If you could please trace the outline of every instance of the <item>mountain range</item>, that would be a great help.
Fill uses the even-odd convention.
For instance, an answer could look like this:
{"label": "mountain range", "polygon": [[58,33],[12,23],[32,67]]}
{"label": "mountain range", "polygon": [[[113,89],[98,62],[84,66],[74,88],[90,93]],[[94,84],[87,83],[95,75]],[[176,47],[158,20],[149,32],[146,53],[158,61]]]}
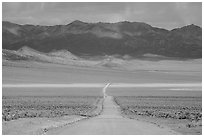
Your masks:
{"label": "mountain range", "polygon": [[115,23],[104,23],[100,22],[96,23],[88,23],[77,20],[73,22],[66,25],[45,26],[35,25],[21,25],[5,21],[2,22],[2,48],[10,50],[18,50],[25,46],[41,52],[47,53],[60,50],[66,50],[76,55],[81,56],[96,56],[100,55],[102,56],[107,55],[130,56],[136,58],[144,55],[145,54],[153,54],[160,55],[168,57],[187,58],[202,58],[202,31],[201,27],[192,24],[181,28],[176,28],[172,30],[168,30],[160,28],[154,27],[145,23],[139,22],[129,22],[127,21]]}

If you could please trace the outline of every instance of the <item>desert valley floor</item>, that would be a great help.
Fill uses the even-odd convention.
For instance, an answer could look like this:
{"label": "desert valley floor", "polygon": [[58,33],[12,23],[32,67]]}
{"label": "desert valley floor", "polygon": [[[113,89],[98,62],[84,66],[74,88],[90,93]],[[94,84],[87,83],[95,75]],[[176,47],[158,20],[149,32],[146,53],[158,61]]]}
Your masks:
{"label": "desert valley floor", "polygon": [[[164,62],[163,66],[155,68],[150,64],[144,68],[138,67],[134,70],[111,69],[103,67],[99,68],[89,67],[84,67],[46,63],[21,61],[17,62],[8,61],[3,63],[2,70],[2,79],[3,83],[2,94],[2,99],[3,111],[5,120],[2,122],[3,134],[201,134],[202,128],[201,120],[202,116],[201,112],[202,110],[202,77],[201,62],[196,61],[193,65],[190,63],[186,65],[179,65],[178,61],[173,67],[173,63],[168,64]],[[103,89],[109,82],[110,84],[105,90],[106,97],[104,97]],[[43,109],[49,111],[44,113]],[[149,131],[143,129],[153,129]]]}

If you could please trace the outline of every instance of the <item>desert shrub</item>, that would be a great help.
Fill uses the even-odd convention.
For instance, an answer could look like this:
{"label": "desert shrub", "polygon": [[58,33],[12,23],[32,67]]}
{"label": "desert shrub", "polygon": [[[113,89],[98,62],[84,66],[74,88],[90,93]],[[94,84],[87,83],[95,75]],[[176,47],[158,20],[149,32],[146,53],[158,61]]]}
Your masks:
{"label": "desert shrub", "polygon": [[38,96],[30,97],[32,96],[13,97],[9,96],[7,97],[3,96],[2,99],[2,120],[7,121],[8,121],[20,118],[25,118],[46,117],[55,117],[67,115],[81,115],[85,116],[87,115],[96,108],[98,100],[103,99],[100,97],[93,96],[77,97],[69,97],[71,96],[65,97],[52,97],[46,96],[42,97]]}
{"label": "desert shrub", "polygon": [[126,115],[138,115],[155,117],[162,118],[184,119],[187,119],[191,121],[198,121],[202,119],[202,98],[198,97],[148,97],[135,97],[126,96],[122,97],[115,97],[114,100],[121,108],[122,113]]}

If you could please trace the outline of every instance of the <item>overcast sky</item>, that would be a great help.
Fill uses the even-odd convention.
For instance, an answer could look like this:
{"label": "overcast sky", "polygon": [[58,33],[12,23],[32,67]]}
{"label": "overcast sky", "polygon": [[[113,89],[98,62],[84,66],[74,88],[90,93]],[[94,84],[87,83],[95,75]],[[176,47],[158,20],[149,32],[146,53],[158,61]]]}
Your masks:
{"label": "overcast sky", "polygon": [[19,3],[5,3],[4,1],[2,9],[3,10],[2,15],[3,21],[9,21],[20,24],[48,25],[52,25],[67,24],[75,20],[80,20],[86,22],[112,22],[127,21],[144,22],[153,26],[158,27],[169,29],[172,29],[177,27],[181,27],[186,25],[193,24],[200,26],[202,25],[202,3],[140,3],[80,3]]}

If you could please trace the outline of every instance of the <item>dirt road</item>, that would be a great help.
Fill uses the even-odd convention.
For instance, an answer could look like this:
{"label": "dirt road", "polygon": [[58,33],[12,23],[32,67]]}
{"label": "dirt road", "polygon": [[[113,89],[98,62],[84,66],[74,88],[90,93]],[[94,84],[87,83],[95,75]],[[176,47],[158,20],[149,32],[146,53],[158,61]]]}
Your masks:
{"label": "dirt road", "polygon": [[55,134],[82,135],[141,135],[145,134],[146,135],[151,134],[149,135],[158,134],[164,134],[162,135],[171,134],[179,134],[167,128],[162,128],[150,123],[143,122],[122,117],[119,111],[119,110],[118,106],[114,103],[112,98],[111,96],[107,96],[104,101],[104,108],[102,114],[96,117],[92,118],[61,128],[51,130],[46,133],[49,134]]}

